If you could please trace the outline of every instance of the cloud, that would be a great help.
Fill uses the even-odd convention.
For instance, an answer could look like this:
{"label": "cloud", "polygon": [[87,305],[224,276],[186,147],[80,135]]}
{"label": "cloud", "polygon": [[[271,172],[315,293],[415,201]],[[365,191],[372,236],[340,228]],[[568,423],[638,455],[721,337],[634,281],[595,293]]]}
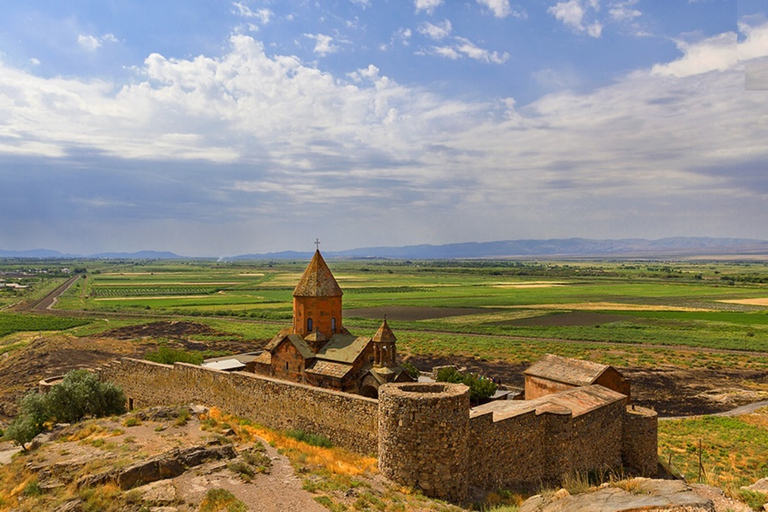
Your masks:
{"label": "cloud", "polygon": [[477,0],[478,3],[488,8],[496,18],[504,18],[510,15],[512,15],[517,18],[527,19],[528,15],[522,8],[513,8],[510,4],[509,0]]}
{"label": "cloud", "polygon": [[[603,236],[649,236],[728,232],[737,236],[756,236],[768,220],[768,189],[760,185],[760,170],[768,166],[768,126],[763,121],[768,112],[763,93],[744,92],[744,74],[738,63],[715,65],[703,48],[716,48],[728,34],[685,45],[681,59],[635,71],[603,87],[583,93],[557,91],[521,107],[512,98],[478,101],[448,99],[419,87],[400,85],[372,64],[340,77],[288,55],[267,55],[261,43],[245,35],[233,35],[222,56],[175,59],[151,53],[125,85],[107,81],[37,76],[0,63],[0,179],[13,192],[0,203],[0,227],[0,246],[21,240],[36,246],[44,234],[54,240],[104,240],[118,244],[175,243],[174,250],[206,255],[212,246],[230,254],[252,250],[252,244],[295,247],[297,237],[327,236],[359,247],[389,239],[391,244],[493,239],[499,236],[499,218],[509,219],[514,237]],[[439,49],[448,58],[494,61],[486,51],[466,39],[455,38]],[[768,36],[768,26],[752,25],[744,38],[745,49],[759,61],[757,42]],[[382,209],[380,204],[398,204],[398,208]]]}
{"label": "cloud", "polygon": [[255,19],[263,25],[265,25],[269,23],[274,14],[270,9],[264,8],[253,10],[243,2],[235,2],[232,4],[236,9],[236,14],[242,17]]}
{"label": "cloud", "polygon": [[434,40],[440,40],[450,35],[453,26],[449,20],[445,20],[441,23],[435,24],[428,22],[422,24],[417,28],[418,32]]}
{"label": "cloud", "polygon": [[322,34],[304,34],[305,37],[316,40],[316,43],[313,51],[321,56],[325,56],[332,53],[336,53],[341,48],[338,46],[333,44],[334,39],[330,36]]}
{"label": "cloud", "polygon": [[585,33],[591,37],[598,38],[601,36],[603,26],[601,22],[597,20],[585,23],[585,19],[590,12],[593,13],[600,9],[598,0],[567,0],[556,4],[548,9],[549,13],[576,32]]}
{"label": "cloud", "polygon": [[104,42],[118,42],[116,38],[113,34],[105,34],[100,37],[89,35],[79,34],[77,41],[81,48],[91,52],[96,50],[102,46]]}
{"label": "cloud", "polygon": [[616,2],[609,5],[609,13],[612,19],[616,21],[630,21],[642,16],[642,12],[634,8],[639,0],[628,0],[626,1]]}
{"label": "cloud", "polygon": [[461,37],[454,37],[454,43],[448,46],[433,46],[427,49],[423,49],[417,52],[417,54],[424,55],[433,55],[453,60],[457,60],[464,57],[482,62],[496,64],[502,64],[506,62],[510,56],[507,52],[501,53],[481,48],[468,39]]}
{"label": "cloud", "polygon": [[724,71],[734,66],[737,62],[737,42],[735,33],[729,32],[691,43],[681,40],[676,41],[677,48],[684,54],[681,58],[670,63],[658,64],[653,67],[652,73],[664,76],[674,76],[680,78],[715,71]]}
{"label": "cloud", "polygon": [[416,13],[423,11],[430,15],[433,15],[435,9],[443,4],[444,0],[414,0],[415,10],[416,8]]}

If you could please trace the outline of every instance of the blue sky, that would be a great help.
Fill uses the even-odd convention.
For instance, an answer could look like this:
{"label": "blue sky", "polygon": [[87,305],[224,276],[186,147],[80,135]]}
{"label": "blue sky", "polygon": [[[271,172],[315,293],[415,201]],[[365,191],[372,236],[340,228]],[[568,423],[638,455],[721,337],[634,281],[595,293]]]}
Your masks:
{"label": "blue sky", "polygon": [[685,236],[768,237],[768,19],[764,0],[468,0],[202,1],[59,1],[3,2],[0,17],[0,248],[20,250],[42,247],[78,253],[156,249],[194,256],[218,256],[288,249],[311,250],[317,236],[327,251],[365,246],[568,237],[607,238]]}

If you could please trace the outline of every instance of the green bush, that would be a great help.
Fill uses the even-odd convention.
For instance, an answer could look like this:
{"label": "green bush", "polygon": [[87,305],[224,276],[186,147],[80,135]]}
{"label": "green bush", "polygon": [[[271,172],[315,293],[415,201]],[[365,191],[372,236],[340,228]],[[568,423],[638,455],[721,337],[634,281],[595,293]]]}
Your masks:
{"label": "green bush", "polygon": [[287,436],[310,445],[325,448],[331,448],[333,445],[332,441],[324,435],[308,433],[302,430],[289,430],[285,432]]}
{"label": "green bush", "polygon": [[203,354],[188,352],[182,349],[175,349],[164,346],[159,346],[157,350],[148,352],[144,355],[144,359],[163,364],[173,364],[176,362],[181,362],[199,365],[203,362]]}
{"label": "green bush", "polygon": [[437,378],[437,382],[460,383],[464,384],[470,388],[470,403],[477,404],[493,395],[497,389],[497,385],[490,379],[471,373],[465,374],[458,371],[452,367],[446,367],[438,370]]}
{"label": "green bush", "polygon": [[29,393],[20,402],[20,414],[9,424],[4,437],[13,441],[26,451],[26,446],[37,435],[45,430],[45,423],[52,421],[74,423],[89,415],[98,417],[124,413],[126,398],[121,389],[113,384],[100,381],[96,375],[85,370],[76,370],[68,372],[61,383],[52,387],[48,394]]}

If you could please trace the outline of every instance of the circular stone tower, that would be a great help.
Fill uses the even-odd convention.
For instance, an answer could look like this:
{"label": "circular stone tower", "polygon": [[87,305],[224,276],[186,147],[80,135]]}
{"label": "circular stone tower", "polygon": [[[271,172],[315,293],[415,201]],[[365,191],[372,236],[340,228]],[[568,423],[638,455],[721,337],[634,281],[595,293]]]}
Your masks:
{"label": "circular stone tower", "polygon": [[460,500],[466,497],[469,424],[469,388],[461,384],[437,383],[384,384],[379,390],[379,468],[383,476],[399,484],[420,489],[429,496],[452,500]]}

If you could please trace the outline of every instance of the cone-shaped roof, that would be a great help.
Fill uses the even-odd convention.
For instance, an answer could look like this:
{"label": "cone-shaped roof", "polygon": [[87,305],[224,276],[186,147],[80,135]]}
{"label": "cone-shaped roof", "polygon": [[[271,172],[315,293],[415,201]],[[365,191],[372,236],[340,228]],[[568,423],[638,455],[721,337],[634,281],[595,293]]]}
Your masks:
{"label": "cone-shaped roof", "polygon": [[380,327],[374,336],[373,335],[372,341],[377,342],[388,342],[393,343],[397,340],[393,332],[388,325],[386,319],[385,319]]}
{"label": "cone-shaped roof", "polygon": [[296,287],[293,293],[294,297],[328,297],[341,296],[343,293],[333,275],[318,250],[314,255]]}

